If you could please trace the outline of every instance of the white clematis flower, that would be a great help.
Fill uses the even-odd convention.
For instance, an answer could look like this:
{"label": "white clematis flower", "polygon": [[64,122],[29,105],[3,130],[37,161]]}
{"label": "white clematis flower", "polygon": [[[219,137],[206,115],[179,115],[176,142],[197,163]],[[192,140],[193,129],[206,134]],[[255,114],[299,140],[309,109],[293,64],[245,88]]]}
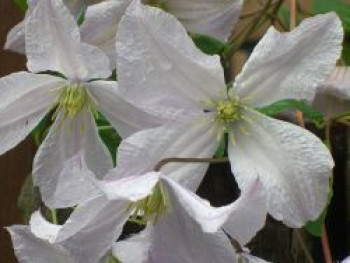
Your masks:
{"label": "white clematis flower", "polygon": [[[123,137],[141,128],[148,127],[157,124],[158,118],[152,117],[138,109],[121,97],[117,84],[110,81],[88,81],[92,79],[101,79],[109,77],[111,73],[107,57],[97,48],[80,42],[79,30],[74,19],[60,0],[44,0],[39,2],[26,21],[26,45],[28,61],[28,69],[35,73],[22,72],[16,73],[0,79],[1,99],[0,110],[0,131],[1,137],[0,154],[4,153],[18,144],[27,136],[46,114],[55,109],[55,121],[46,138],[40,147],[35,157],[33,170],[34,182],[40,189],[45,203],[51,207],[67,207],[75,205],[98,191],[89,181],[83,179],[88,174],[102,178],[113,165],[110,155],[99,137],[94,117],[97,110],[103,113]],[[62,73],[65,78],[42,74],[33,74],[49,70]]]}
{"label": "white clematis flower", "polygon": [[[245,253],[236,253],[234,248],[230,241],[229,237],[221,230],[214,233],[203,232],[200,225],[176,203],[172,205],[172,210],[159,220],[155,225],[148,225],[144,231],[125,240],[116,242],[113,248],[113,255],[124,263],[160,263],[164,262],[175,263],[181,262],[186,263],[208,263],[215,262],[219,263],[236,262],[252,262],[250,263],[267,262]],[[239,233],[242,229],[240,227],[243,222],[235,226],[238,235],[230,237],[240,239],[241,237]],[[242,211],[238,209],[233,215],[237,215],[242,216]],[[249,206],[255,203],[244,203]],[[243,258],[246,261],[238,261]],[[130,253],[130,251],[135,251],[135,253]]]}
{"label": "white clematis flower", "polygon": [[[125,213],[125,210],[116,211],[113,207],[124,200],[129,202],[129,211],[132,220],[138,220],[149,219],[149,226],[153,223],[158,242],[152,251],[159,262],[163,262],[162,257],[167,256],[173,260],[168,262],[179,262],[179,257],[183,257],[184,262],[208,262],[217,256],[217,253],[226,252],[221,255],[223,262],[230,262],[227,260],[235,258],[234,252],[227,238],[222,232],[215,234],[229,217],[236,219],[236,239],[240,240],[247,235],[246,229],[240,229],[241,225],[251,221],[250,216],[256,216],[259,220],[259,229],[255,229],[256,225],[250,225],[251,239],[264,223],[266,212],[256,201],[264,198],[260,182],[255,180],[236,202],[228,206],[217,208],[211,207],[207,202],[160,173],[151,172],[143,175],[130,177],[119,180],[98,182],[107,199],[97,207],[89,205],[102,197],[97,197],[85,203],[83,208],[79,206],[80,216],[75,215],[76,211],[71,215],[70,227],[66,227],[70,232],[77,233],[81,232],[80,223],[81,218],[86,218],[94,223],[89,224],[91,231],[103,241],[107,251],[111,248],[118,236],[111,236],[111,229],[115,228],[113,222],[118,223]],[[125,251],[129,256],[134,258],[144,256],[143,251],[148,250],[148,245],[133,253]],[[196,261],[193,257],[193,251],[204,252],[204,248],[208,248],[205,255]],[[97,229],[94,224],[103,225]],[[171,253],[168,249],[173,249]],[[137,261],[129,261],[136,263]]]}
{"label": "white clematis flower", "polygon": [[[142,3],[157,6],[176,16],[183,24],[187,30],[194,33],[198,33],[210,35],[225,41],[230,35],[239,17],[242,5],[242,0],[143,0]],[[81,27],[81,32],[83,41],[97,46],[105,52],[114,64],[115,58],[115,39],[120,20],[122,19],[126,9],[133,0],[107,0],[95,5],[88,6],[84,22]]]}
{"label": "white clematis flower", "polygon": [[[48,222],[43,218],[40,212],[36,212],[31,216],[30,226],[25,226],[17,225],[7,228],[11,236],[15,253],[20,263],[106,263],[105,257],[108,252],[106,241],[98,236],[94,236],[95,231],[108,227],[110,232],[109,236],[117,237],[121,234],[124,224],[128,217],[127,208],[127,202],[119,201],[121,202],[115,202],[109,213],[118,212],[120,217],[114,217],[115,222],[106,222],[102,223],[92,220],[88,217],[80,217],[86,208],[85,206],[79,207],[69,219],[65,225],[55,225]],[[89,203],[89,208],[95,208],[95,212],[89,216],[95,216],[94,220],[99,220],[99,216],[103,218],[109,215],[103,212],[96,216],[103,208],[104,201],[103,196]],[[79,231],[75,232],[71,225],[71,220],[79,222]],[[119,212],[124,210],[124,213]]]}
{"label": "white clematis flower", "polygon": [[336,67],[331,75],[324,84],[318,87],[316,95],[312,104],[312,106],[314,109],[323,113],[327,119],[333,118],[342,113],[349,112],[350,110],[350,71],[349,67],[341,66],[343,67]]}
{"label": "white clematis flower", "polygon": [[[7,37],[4,48],[20,53],[25,53],[25,30],[24,25],[25,27],[25,21],[22,21],[9,31]],[[95,4],[103,0],[63,0],[64,3],[68,8],[73,16],[77,19],[84,11],[88,5]],[[26,13],[26,17],[30,16],[34,8],[40,0],[27,0],[28,8]]]}
{"label": "white clematis flower", "polygon": [[[231,89],[227,92],[219,56],[208,56],[199,51],[188,36],[186,31],[173,16],[158,9],[142,5],[135,0],[129,7],[120,25],[117,40],[117,64],[120,88],[128,98],[144,108],[172,120],[194,134],[198,134],[197,139],[203,142],[209,140],[211,145],[205,148],[213,150],[205,153],[209,158],[213,155],[220,140],[211,139],[216,136],[220,138],[227,132],[229,139],[229,154],[232,170],[241,189],[245,189],[247,183],[258,176],[265,188],[268,201],[268,209],[271,215],[290,226],[299,227],[309,220],[317,218],[326,204],[330,173],[334,164],[328,150],[318,138],[306,130],[291,124],[264,116],[254,109],[284,98],[312,100],[317,86],[323,83],[325,79],[331,72],[340,54],[343,33],[340,20],[334,13],[316,16],[306,20],[290,33],[280,33],[271,27],[260,41]],[[194,140],[186,146],[192,148],[198,141]],[[197,153],[191,156],[200,156],[203,150],[199,149]],[[169,137],[169,144],[174,139]]]}

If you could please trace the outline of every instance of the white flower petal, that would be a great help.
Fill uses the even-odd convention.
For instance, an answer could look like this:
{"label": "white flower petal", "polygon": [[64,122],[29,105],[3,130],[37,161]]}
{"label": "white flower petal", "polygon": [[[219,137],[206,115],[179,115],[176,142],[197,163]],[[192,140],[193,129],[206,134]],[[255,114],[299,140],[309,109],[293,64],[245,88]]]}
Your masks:
{"label": "white flower petal", "polygon": [[[14,26],[8,34],[4,48],[18,53],[25,54],[25,30],[24,28],[25,24],[25,20]],[[86,4],[91,4],[96,3],[103,0],[93,0],[89,1],[83,0],[64,0],[65,5],[67,6],[73,16],[77,18],[86,7]],[[26,17],[30,15],[33,9],[37,4],[40,0],[27,0],[28,8],[26,12]]]}
{"label": "white flower petal", "polygon": [[159,179],[160,174],[156,172],[150,172],[143,175],[137,176],[131,176],[119,179],[120,180],[107,181],[109,180],[103,181],[97,181],[96,183],[107,197],[110,200],[128,200],[134,202],[142,199],[151,194],[154,187],[157,183]]}
{"label": "white flower petal", "polygon": [[350,256],[346,258],[341,262],[344,263],[349,263],[350,261]]}
{"label": "white flower petal", "polygon": [[128,98],[138,105],[172,107],[176,109],[181,108],[193,109],[202,106],[202,102],[211,99],[224,97],[223,91],[226,89],[223,71],[218,56],[209,56],[202,53],[193,43],[180,23],[171,15],[157,8],[142,5],[138,1],[134,1],[128,8],[126,14],[121,21],[117,38],[117,64],[119,85]]}
{"label": "white flower petal", "polygon": [[341,66],[334,68],[333,72],[323,85],[318,88],[317,91],[321,93],[331,95],[339,99],[346,100],[350,100],[350,67]]}
{"label": "white flower petal", "polygon": [[125,99],[123,97],[119,90],[117,82],[111,81],[94,81],[85,85],[97,102],[97,107],[114,127],[123,138],[142,129],[151,128],[159,125],[165,122],[162,118],[149,114],[134,105]]}
{"label": "white flower petal", "polygon": [[26,52],[28,59],[28,69],[34,72],[46,71],[49,70],[61,72],[69,78],[74,79],[85,80],[95,78],[105,78],[111,75],[108,58],[98,49],[89,45],[80,43],[80,34],[79,29],[74,18],[62,2],[62,0],[48,0],[46,1],[40,1],[26,20],[25,28],[26,38]]}
{"label": "white flower petal", "polygon": [[323,15],[319,15],[306,19],[295,29],[291,32],[287,33],[281,33],[271,27],[255,48],[247,63],[245,65],[240,75],[236,77],[235,88],[236,93],[241,97],[248,97],[252,106],[256,107],[266,105],[279,100],[288,98],[293,99],[303,99],[311,101],[315,95],[316,89],[319,85],[323,84],[325,80],[335,67],[336,62],[340,55],[343,36],[343,31],[340,20],[335,13],[330,13]]}
{"label": "white flower petal", "polygon": [[102,178],[113,165],[111,157],[101,140],[97,131],[96,125],[90,112],[83,110],[72,120],[68,115],[64,120],[64,113],[60,112],[44,141],[40,147],[35,157],[33,171],[33,176],[35,185],[39,186],[44,202],[50,207],[68,207],[73,206],[85,200],[99,191],[87,177],[93,177]]}
{"label": "white flower petal", "polygon": [[318,87],[316,95],[312,104],[312,107],[316,110],[322,112],[326,117],[331,118],[336,116],[339,114],[350,111],[350,72],[349,67],[343,67],[336,67],[331,75],[324,84]]}
{"label": "white flower petal", "polygon": [[[140,175],[154,170],[156,165],[162,160],[166,158],[177,157],[185,158],[194,157],[200,158],[207,157],[211,158],[215,152],[218,145],[215,134],[210,132],[210,123],[202,124],[190,122],[182,126],[173,126],[169,125],[138,132],[123,141],[118,148],[117,163],[117,167],[108,174],[106,178],[116,179],[129,176]],[[161,172],[187,188],[194,190],[198,187],[209,165],[208,163],[169,163],[161,167]]]}
{"label": "white flower petal", "polygon": [[199,33],[213,36],[224,41],[231,35],[235,25],[239,18],[242,6],[242,0],[169,0],[164,3],[165,10],[174,15],[184,24],[185,28],[191,32]]}
{"label": "white flower petal", "polygon": [[219,263],[236,262],[234,249],[226,235],[222,231],[215,233],[204,233],[201,228],[176,202],[172,207],[172,212],[159,219],[154,228],[154,233],[151,247],[147,263],[161,263],[165,262],[170,263],[198,263]]}
{"label": "white flower petal", "polygon": [[86,12],[84,21],[80,28],[81,32],[82,40],[87,43],[97,46],[106,53],[109,58],[111,63],[115,68],[115,46],[117,30],[120,21],[125,12],[125,11],[131,0],[107,0],[98,4],[92,5],[88,7]]}
{"label": "white flower petal", "polygon": [[36,237],[31,233],[28,226],[13,226],[7,229],[11,235],[14,250],[19,262],[24,263],[29,263],[33,262],[38,263],[77,263],[70,258],[68,254],[61,246],[49,243],[49,242]]}
{"label": "white flower petal", "polygon": [[0,79],[0,135],[1,139],[0,150],[0,154],[2,154],[14,147],[27,137],[27,136],[35,127],[50,109],[53,105],[59,90],[56,88],[64,83],[64,80],[56,77],[45,75],[37,75],[25,72],[18,72]]}
{"label": "white flower petal", "polygon": [[239,199],[233,203],[234,207],[233,211],[224,226],[224,230],[228,234],[242,245],[244,245],[250,241],[256,234],[265,224],[267,212],[266,202],[266,198],[262,184],[259,180],[255,180],[248,185],[247,188],[242,191]]}
{"label": "white flower petal", "polygon": [[340,114],[350,111],[350,100],[342,99],[338,99],[340,98],[324,93],[317,93],[312,103],[312,108],[317,111],[323,113],[325,118],[328,119],[338,116]]}
{"label": "white flower petal", "polygon": [[246,115],[251,121],[237,124],[244,126],[245,132],[238,127],[234,130],[237,144],[229,146],[229,157],[232,164],[231,168],[241,189],[245,188],[250,180],[259,177],[264,187],[268,202],[268,211],[274,217],[292,227],[300,227],[308,221],[316,219],[322,211],[326,204],[330,178],[334,164],[331,154],[321,140],[307,130],[292,124],[267,117],[257,112],[253,112]]}
{"label": "white flower petal", "polygon": [[116,240],[122,232],[123,226],[129,217],[129,201],[109,201],[103,196],[98,196],[89,200],[76,208],[59,233],[56,242],[61,245],[67,250],[77,263],[94,263],[103,258],[112,247]]}
{"label": "white flower petal", "polygon": [[[134,235],[128,239],[116,242],[113,247],[112,252],[114,256],[124,263],[143,263],[147,260],[152,240],[153,227],[147,226],[144,230],[139,233]],[[130,253],[131,250],[134,253]]]}
{"label": "white flower petal", "polygon": [[[165,192],[169,195],[170,205],[177,211],[171,211],[174,213],[183,213],[184,210],[196,223],[200,225],[203,232],[209,232],[213,233],[218,231],[220,228],[227,220],[231,214],[236,209],[236,205],[230,205],[217,208],[210,206],[209,202],[202,199],[198,196],[192,192],[182,187],[178,184],[172,180],[164,176],[161,179],[162,184],[165,189]],[[183,211],[181,212],[176,210],[181,208]]]}
{"label": "white flower petal", "polygon": [[31,232],[37,237],[49,241],[50,243],[54,243],[58,234],[62,227],[61,225],[56,225],[49,222],[43,217],[40,211],[35,211],[32,215],[29,223]]}
{"label": "white flower petal", "polygon": [[22,21],[12,28],[8,34],[7,35],[6,41],[4,47],[4,49],[6,49],[19,53],[24,54],[25,52],[24,30],[24,22]]}

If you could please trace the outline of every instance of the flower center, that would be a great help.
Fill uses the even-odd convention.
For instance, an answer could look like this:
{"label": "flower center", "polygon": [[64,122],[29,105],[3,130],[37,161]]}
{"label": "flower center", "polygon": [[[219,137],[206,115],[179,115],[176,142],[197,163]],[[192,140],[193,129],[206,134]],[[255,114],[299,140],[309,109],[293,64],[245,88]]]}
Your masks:
{"label": "flower center", "polygon": [[235,122],[240,120],[244,117],[242,115],[244,108],[245,108],[237,97],[231,97],[226,100],[217,102],[213,102],[212,105],[213,110],[215,113],[214,121],[219,124],[223,126],[226,132],[227,132],[228,126],[229,126]]}
{"label": "flower center", "polygon": [[241,119],[241,108],[240,104],[238,100],[229,100],[225,101],[220,101],[216,106],[216,114],[215,119],[225,123],[225,124],[234,122]]}
{"label": "flower center", "polygon": [[141,200],[131,204],[130,208],[134,211],[129,221],[132,221],[141,224],[145,224],[149,221],[156,223],[161,216],[167,212],[169,207],[169,203],[167,194],[161,184],[158,183],[155,187],[151,195],[146,197]]}
{"label": "flower center", "polygon": [[89,101],[89,97],[85,89],[82,85],[78,84],[74,84],[65,87],[62,92],[59,99],[59,105],[58,107],[64,110],[69,117],[74,118],[84,107],[88,102]]}
{"label": "flower center", "polygon": [[68,115],[73,120],[77,115],[79,113],[86,107],[88,109],[94,114],[96,113],[94,101],[90,97],[86,89],[83,85],[79,84],[69,84],[71,85],[64,86],[56,102],[57,107],[56,111],[53,116],[55,118],[60,111],[63,110],[65,119]]}

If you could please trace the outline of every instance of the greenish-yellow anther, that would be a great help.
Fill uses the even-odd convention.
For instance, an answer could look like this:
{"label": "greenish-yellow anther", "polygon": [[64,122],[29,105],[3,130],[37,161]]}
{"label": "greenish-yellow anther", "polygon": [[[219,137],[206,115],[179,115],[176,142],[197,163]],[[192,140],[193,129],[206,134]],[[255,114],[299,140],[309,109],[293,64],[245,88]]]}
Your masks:
{"label": "greenish-yellow anther", "polygon": [[167,194],[164,189],[159,182],[154,188],[152,194],[137,202],[131,204],[130,208],[134,211],[131,217],[131,221],[133,221],[141,224],[145,224],[150,221],[156,223],[160,217],[168,211],[169,207],[169,203]]}
{"label": "greenish-yellow anther", "polygon": [[67,115],[71,118],[74,118],[89,102],[89,97],[86,90],[82,85],[78,84],[74,84],[64,87],[59,99],[59,108],[64,110],[66,114]]}
{"label": "greenish-yellow anther", "polygon": [[242,109],[241,111],[241,106],[238,100],[234,99],[229,99],[231,100],[224,101],[220,101],[216,106],[216,120],[218,120],[224,122],[225,124],[234,122],[241,119],[241,115]]}

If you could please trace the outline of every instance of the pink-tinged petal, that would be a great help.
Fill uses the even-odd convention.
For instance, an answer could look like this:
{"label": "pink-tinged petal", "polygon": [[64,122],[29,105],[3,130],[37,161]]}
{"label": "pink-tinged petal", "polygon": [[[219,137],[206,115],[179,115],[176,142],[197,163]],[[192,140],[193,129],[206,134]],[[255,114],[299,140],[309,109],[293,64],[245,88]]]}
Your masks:
{"label": "pink-tinged petal", "polygon": [[51,243],[54,243],[56,239],[58,234],[62,227],[61,225],[56,225],[49,222],[43,217],[40,211],[35,211],[32,215],[29,223],[31,232],[37,237],[48,241]]}
{"label": "pink-tinged petal", "polygon": [[231,34],[240,16],[242,5],[242,0],[172,0],[168,1],[164,1],[164,7],[168,12],[172,14],[181,21],[187,30],[191,32],[204,34],[213,36],[224,41],[226,41]]}
{"label": "pink-tinged petal", "polygon": [[103,196],[96,196],[76,208],[61,230],[56,240],[56,243],[64,247],[70,254],[73,259],[78,263],[94,263],[103,258],[111,248],[121,233],[124,225],[129,216],[129,201],[109,201]]}
{"label": "pink-tinged petal", "polygon": [[68,116],[64,119],[64,115],[61,111],[56,119],[47,136],[38,151],[35,157],[33,171],[34,181],[35,185],[39,186],[45,204],[51,207],[70,207],[76,205],[94,195],[99,191],[93,183],[87,177],[96,177],[101,179],[113,166],[111,156],[99,137],[96,125],[90,112],[83,110],[73,120]]}
{"label": "pink-tinged petal", "polygon": [[26,52],[28,60],[28,69],[34,72],[38,72],[50,70],[61,72],[70,79],[75,80],[84,80],[96,78],[105,78],[111,75],[111,72],[108,59],[98,48],[80,42],[80,34],[79,29],[75,20],[61,0],[49,0],[45,1],[41,1],[36,5],[31,14],[27,17],[25,25],[26,41]]}
{"label": "pink-tinged petal", "polygon": [[235,145],[229,145],[229,156],[231,163],[231,168],[241,189],[245,189],[252,179],[259,177],[263,185],[267,199],[268,210],[271,215],[291,227],[300,227],[308,221],[316,219],[322,211],[326,205],[329,188],[329,180],[334,164],[331,154],[321,140],[305,129],[286,122],[273,119],[256,112],[249,112],[246,117],[251,121],[241,122],[234,131],[236,139]]}
{"label": "pink-tinged petal", "polygon": [[[153,227],[147,226],[144,230],[139,233],[132,236],[128,239],[116,242],[113,247],[112,252],[114,256],[124,263],[143,263],[147,260],[152,241]],[[130,253],[131,250],[134,253]]]}
{"label": "pink-tinged petal", "polygon": [[179,263],[192,263],[196,262],[205,263],[220,263],[235,262],[235,251],[226,235],[222,231],[215,233],[204,233],[201,228],[177,202],[171,202],[171,212],[163,217],[161,217],[154,227],[154,232],[148,260],[144,262],[151,263]]}
{"label": "pink-tinged petal", "polygon": [[94,81],[85,85],[86,87],[97,102],[97,107],[114,127],[123,138],[128,136],[140,130],[154,127],[167,122],[164,118],[159,117],[146,112],[125,99],[119,89],[117,82],[111,81]]}
{"label": "pink-tinged petal", "polygon": [[88,7],[86,12],[84,21],[80,28],[81,32],[82,40],[85,42],[98,47],[105,52],[106,55],[108,56],[113,67],[115,67],[116,54],[115,48],[116,36],[119,23],[125,11],[131,0],[108,0],[102,2],[98,4],[92,5]]}
{"label": "pink-tinged petal", "polygon": [[66,82],[62,79],[46,75],[38,75],[25,72],[18,72],[0,79],[0,135],[1,139],[0,148],[0,154],[2,154],[14,147],[27,137],[27,136],[35,127],[50,109],[53,105],[59,91],[59,87]]}
{"label": "pink-tinged petal", "polygon": [[[117,160],[117,167],[108,174],[106,178],[114,179],[143,174],[147,172],[153,171],[158,163],[165,158],[178,157],[184,158],[195,157],[202,158],[207,157],[211,158],[215,152],[218,145],[216,134],[210,132],[210,123],[197,123],[192,121],[182,126],[175,126],[169,125],[138,132],[124,140],[120,145],[118,149]],[[161,167],[161,172],[174,180],[190,189],[195,190],[199,185],[207,169],[209,164],[205,163],[169,163]]]}
{"label": "pink-tinged petal", "polygon": [[258,179],[250,183],[247,188],[242,191],[239,199],[233,204],[234,208],[232,213],[223,227],[226,233],[228,234],[242,245],[248,243],[265,224],[267,212],[265,192],[261,183]]}
{"label": "pink-tinged petal", "polygon": [[134,202],[142,199],[151,194],[154,187],[157,183],[160,177],[160,173],[154,172],[150,172],[139,176],[133,176],[122,178],[118,180],[113,180],[97,181],[95,182],[101,190],[106,195],[109,200],[128,200]]}
{"label": "pink-tinged petal", "polygon": [[236,93],[241,97],[248,97],[252,107],[257,107],[267,105],[273,102],[284,99],[304,99],[310,101],[314,98],[317,86],[322,85],[334,68],[337,60],[340,56],[343,37],[343,31],[340,20],[335,13],[329,13],[324,15],[319,15],[306,19],[295,29],[291,32],[285,33],[278,32],[272,26],[268,31],[255,48],[247,63],[245,65],[242,71],[236,79],[235,86]]}
{"label": "pink-tinged petal", "polygon": [[18,225],[7,228],[7,229],[11,235],[14,251],[16,256],[20,263],[33,263],[31,262],[40,263],[77,263],[69,255],[61,245],[51,244],[48,241],[38,238],[30,232],[29,226],[20,226]]}
{"label": "pink-tinged petal", "polygon": [[324,84],[318,87],[316,96],[311,106],[316,110],[322,112],[327,118],[331,118],[336,116],[339,114],[350,111],[350,72],[349,67],[341,67],[336,67],[331,75]]}
{"label": "pink-tinged petal", "polygon": [[204,54],[197,48],[189,37],[186,31],[175,17],[157,8],[142,5],[136,0],[129,7],[119,26],[117,40],[117,62],[118,78],[120,87],[130,100],[141,106],[156,106],[167,108],[184,109],[193,109],[202,108],[202,102],[210,99],[218,99],[223,97],[226,89],[223,70],[218,56],[209,56]]}

